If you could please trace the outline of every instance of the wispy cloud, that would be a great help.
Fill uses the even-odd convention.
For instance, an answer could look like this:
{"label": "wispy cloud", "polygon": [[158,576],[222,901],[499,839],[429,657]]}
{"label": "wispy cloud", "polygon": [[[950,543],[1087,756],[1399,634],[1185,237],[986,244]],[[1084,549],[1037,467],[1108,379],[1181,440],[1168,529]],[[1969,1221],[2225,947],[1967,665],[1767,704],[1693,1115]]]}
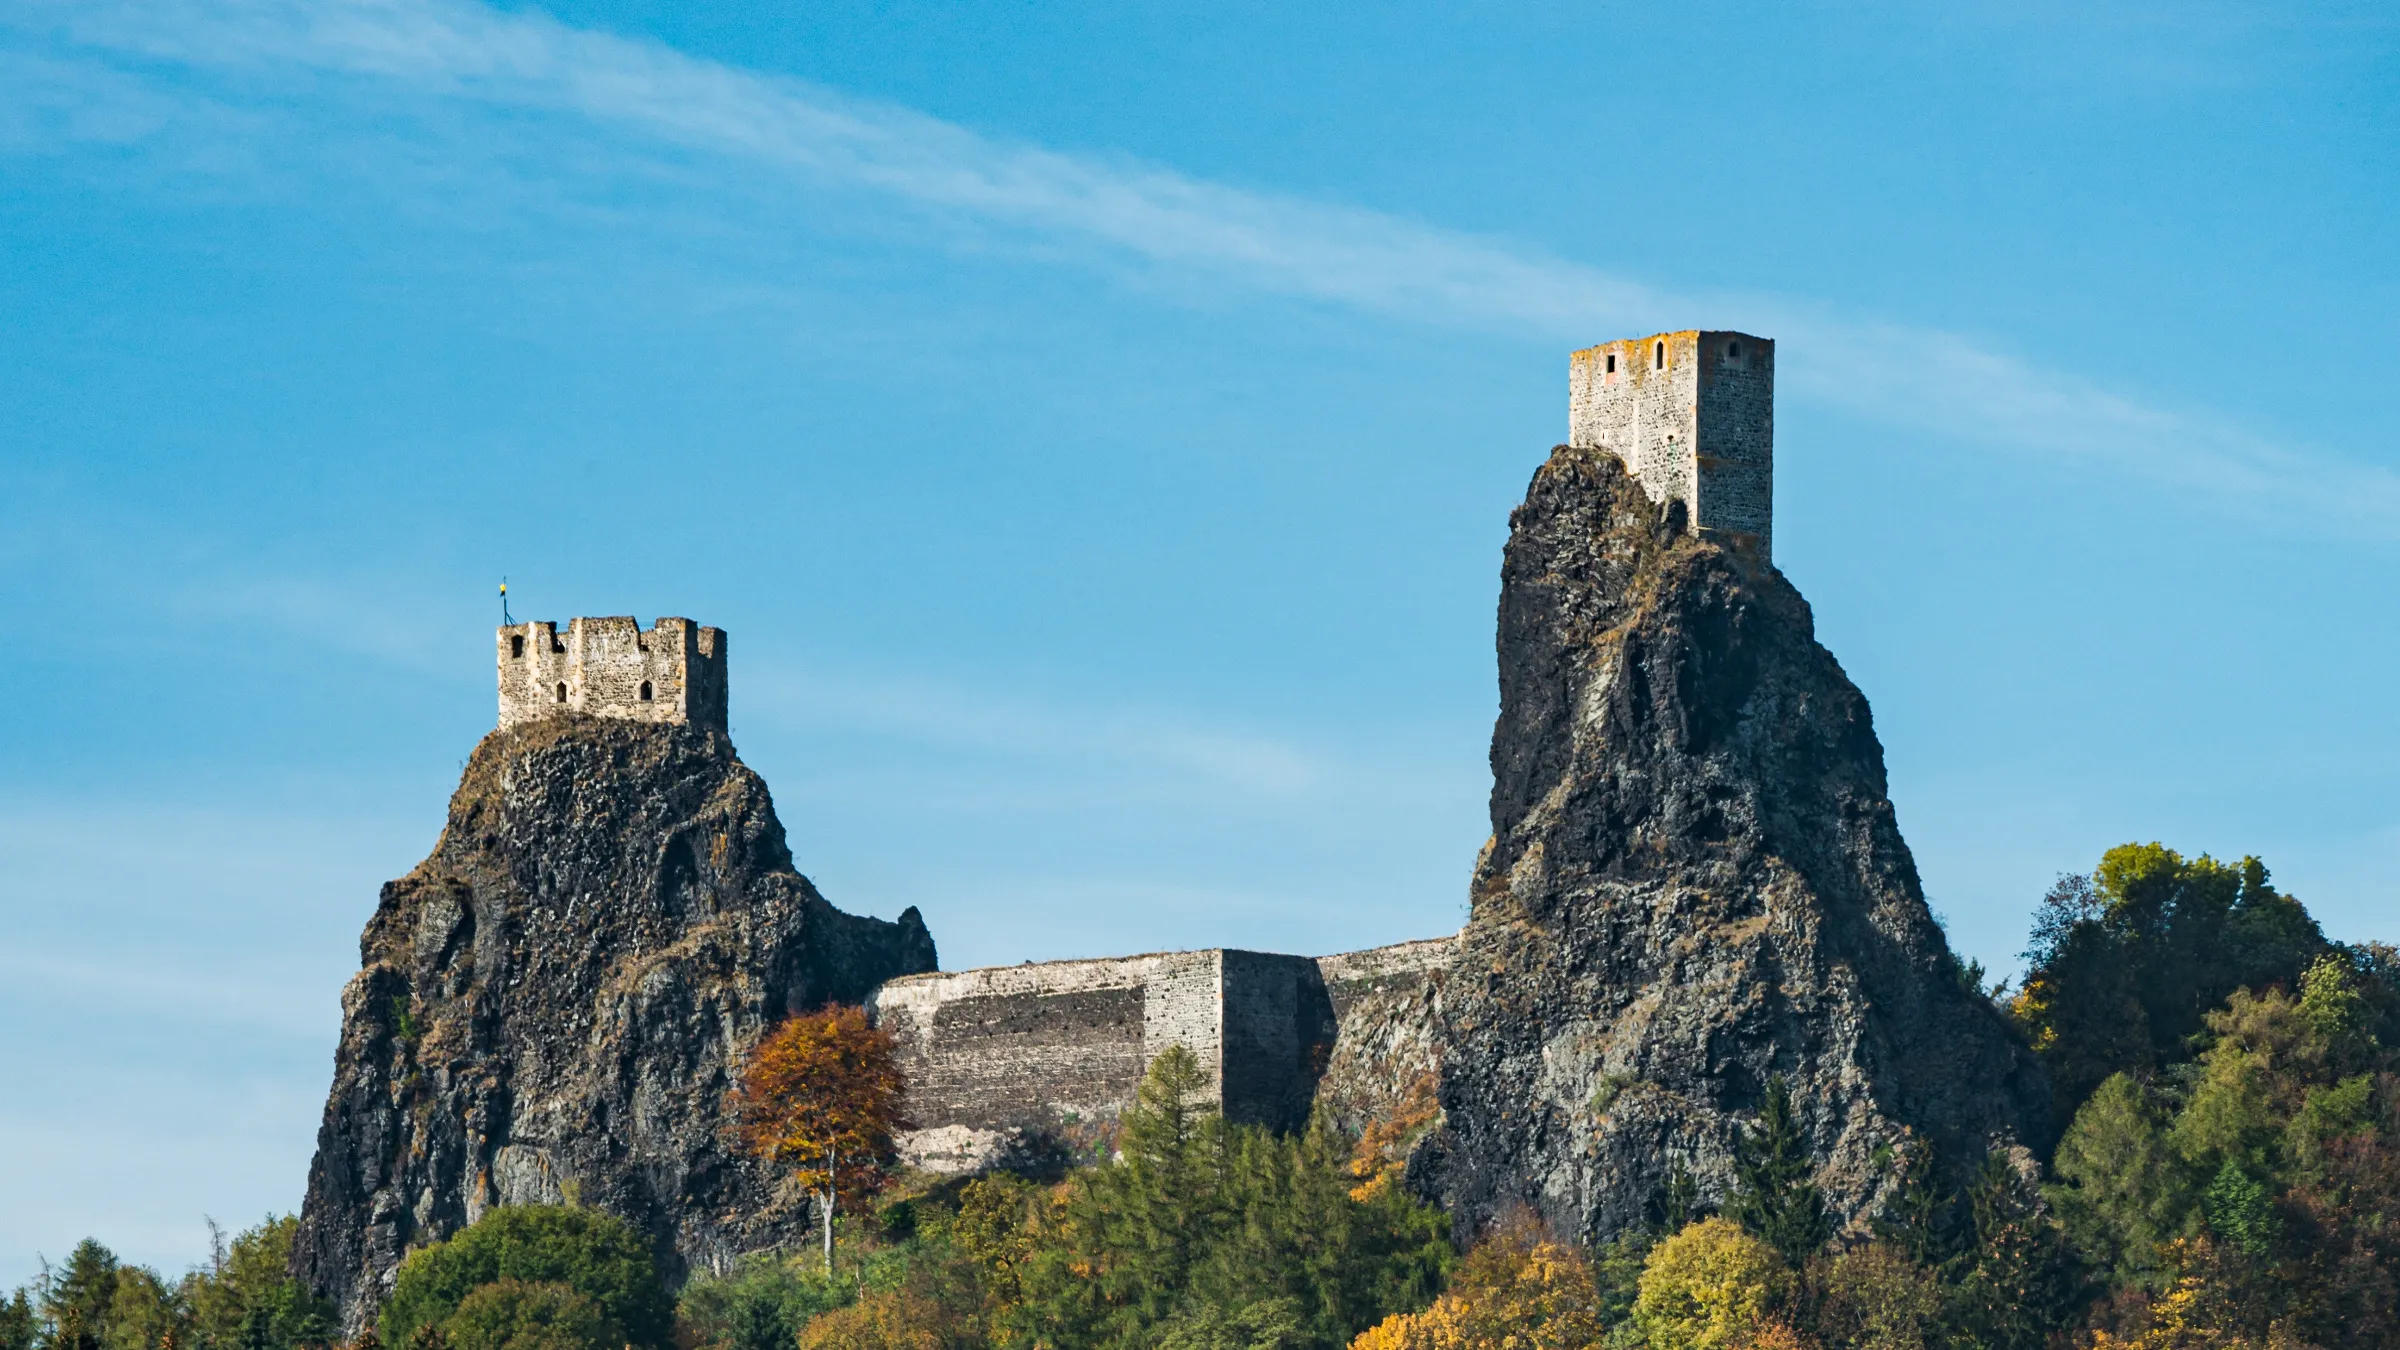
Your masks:
{"label": "wispy cloud", "polygon": [[746,716],[782,723],[804,722],[955,751],[982,752],[1010,759],[1121,767],[1149,780],[1195,780],[1211,790],[1287,800],[1321,790],[1335,770],[1325,757],[1274,738],[1233,728],[1209,726],[1147,710],[1057,706],[908,677],[869,677],[770,665],[744,677]]}
{"label": "wispy cloud", "polygon": [[[1223,185],[1120,158],[1068,153],[991,137],[911,111],[686,56],[669,48],[451,0],[154,0],[34,8],[70,48],[126,61],[204,68],[234,80],[311,72],[376,83],[428,99],[563,114],[770,173],[865,190],[926,210],[1252,290],[1436,324],[1471,326],[1566,342],[1699,321],[1777,336],[1788,390],[1870,417],[1980,445],[2105,467],[2248,512],[2292,516],[2368,538],[2400,538],[2400,473],[2248,434],[2201,410],[2173,410],[1952,333],[1864,320],[1778,297],[1671,294],[1600,268],[1380,213]],[[75,112],[83,124],[124,134],[160,112],[108,81],[47,81],[46,96],[122,99],[117,116]]]}

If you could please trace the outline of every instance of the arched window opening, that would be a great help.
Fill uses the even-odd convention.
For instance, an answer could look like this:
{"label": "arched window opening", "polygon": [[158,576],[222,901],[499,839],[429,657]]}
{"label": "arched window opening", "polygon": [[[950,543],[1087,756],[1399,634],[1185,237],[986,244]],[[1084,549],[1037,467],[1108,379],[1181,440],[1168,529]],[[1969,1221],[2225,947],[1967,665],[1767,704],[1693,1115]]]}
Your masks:
{"label": "arched window opening", "polygon": [[639,699],[644,702],[653,701],[653,688],[651,682],[645,681],[639,685]]}
{"label": "arched window opening", "polygon": [[562,704],[566,703],[568,699],[567,685],[562,682],[556,685],[556,702]]}
{"label": "arched window opening", "polygon": [[525,639],[522,634],[510,635],[511,658],[520,659],[524,656],[525,646]]}
{"label": "arched window opening", "polygon": [[1665,353],[1663,341],[1654,344],[1654,361],[1656,369],[1663,370],[1665,363],[1664,357]]}

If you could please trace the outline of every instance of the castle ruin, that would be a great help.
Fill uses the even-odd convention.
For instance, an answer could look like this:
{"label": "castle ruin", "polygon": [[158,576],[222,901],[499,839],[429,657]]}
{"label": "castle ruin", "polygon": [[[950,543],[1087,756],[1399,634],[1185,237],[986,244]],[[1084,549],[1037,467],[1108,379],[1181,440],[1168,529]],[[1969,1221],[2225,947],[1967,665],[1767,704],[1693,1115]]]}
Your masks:
{"label": "castle ruin", "polygon": [[701,726],[723,731],[727,726],[726,634],[681,617],[662,617],[647,631],[631,616],[572,618],[563,637],[554,621],[530,622],[500,627],[497,632],[498,726],[504,727],[569,712],[616,719]]}
{"label": "castle ruin", "polygon": [[1732,331],[1686,330],[1606,343],[1571,354],[1569,444],[1614,452],[1657,504],[1682,503],[1691,527],[1755,549],[1760,561],[1771,561],[1774,343],[1770,340]]}
{"label": "castle ruin", "polygon": [[1204,1099],[1230,1120],[1288,1130],[1302,1127],[1319,1104],[1341,1116],[1377,1114],[1438,1063],[1438,1048],[1393,1033],[1446,977],[1455,944],[1447,937],[1321,958],[1221,949],[1038,963],[899,977],[880,986],[869,1003],[877,1024],[895,1033],[906,1080],[910,1129],[897,1142],[911,1167],[956,1174],[1058,1150],[1087,1155],[1108,1146],[1152,1059],[1174,1044],[1191,1050],[1207,1078]]}

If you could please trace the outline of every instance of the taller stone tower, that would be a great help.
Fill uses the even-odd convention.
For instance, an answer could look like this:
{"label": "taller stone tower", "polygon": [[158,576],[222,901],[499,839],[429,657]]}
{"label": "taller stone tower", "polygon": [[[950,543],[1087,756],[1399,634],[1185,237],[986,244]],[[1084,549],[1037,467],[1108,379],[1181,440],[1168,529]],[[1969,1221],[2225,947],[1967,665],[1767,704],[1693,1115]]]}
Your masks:
{"label": "taller stone tower", "polygon": [[1738,332],[1691,330],[1616,341],[1572,353],[1569,444],[1608,450],[1621,460],[1655,503],[1682,502],[1692,527],[1738,545],[1754,545],[1760,561],[1771,561],[1774,342]]}

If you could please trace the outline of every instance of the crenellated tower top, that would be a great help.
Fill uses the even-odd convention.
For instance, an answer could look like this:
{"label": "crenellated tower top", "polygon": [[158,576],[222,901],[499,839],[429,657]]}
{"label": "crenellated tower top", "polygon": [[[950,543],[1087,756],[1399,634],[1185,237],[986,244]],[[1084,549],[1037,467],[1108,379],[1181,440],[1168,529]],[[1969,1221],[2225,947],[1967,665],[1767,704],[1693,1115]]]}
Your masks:
{"label": "crenellated tower top", "polygon": [[688,724],[725,730],[727,723],[726,634],[681,617],[662,617],[647,631],[631,616],[572,618],[563,636],[554,622],[526,622],[497,629],[499,725],[504,728],[540,718],[571,712],[636,721]]}

